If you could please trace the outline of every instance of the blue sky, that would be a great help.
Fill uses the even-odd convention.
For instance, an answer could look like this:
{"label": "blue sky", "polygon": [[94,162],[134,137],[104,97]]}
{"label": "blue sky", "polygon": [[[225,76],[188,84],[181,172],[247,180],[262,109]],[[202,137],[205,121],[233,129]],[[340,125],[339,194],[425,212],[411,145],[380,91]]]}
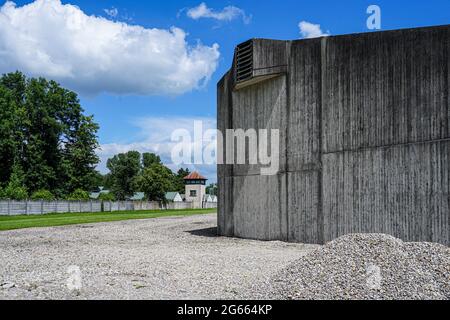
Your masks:
{"label": "blue sky", "polygon": [[[367,6],[374,4],[381,8],[381,30],[446,24],[450,24],[450,0],[418,1],[371,1],[357,0],[337,1],[271,1],[204,1],[204,7],[198,7],[203,1],[144,1],[116,0],[111,1],[73,0],[60,3],[56,0],[36,0],[42,4],[25,11],[19,9],[34,1],[15,1],[16,7],[1,1],[2,9],[0,16],[0,59],[1,74],[18,69],[32,76],[42,75],[48,78],[52,75],[65,86],[79,92],[82,104],[88,114],[94,114],[96,121],[100,124],[99,139],[103,149],[100,153],[103,162],[98,168],[105,173],[104,160],[111,154],[132,148],[141,151],[159,151],[169,163],[167,144],[171,130],[197,119],[202,119],[213,128],[216,115],[216,83],[229,68],[235,45],[250,38],[296,39],[302,37],[298,23],[304,21],[320,26],[321,32],[333,35],[366,32]],[[121,21],[121,39],[112,39],[103,45],[102,38],[112,37],[110,30],[115,25],[105,25],[99,20],[92,21],[90,34],[73,32],[65,26],[61,27],[64,19],[58,20],[58,14],[64,14],[66,19],[77,25],[80,15],[102,17],[116,23]],[[132,38],[137,44],[122,48],[122,43],[127,41],[128,26],[141,26],[144,30],[154,29],[159,31],[147,37],[134,29]],[[148,51],[139,50],[140,42],[155,42],[157,46],[151,47],[161,55],[148,56]],[[25,51],[38,57],[32,66],[16,56]],[[211,180],[215,182],[215,167],[199,166]],[[181,29],[185,34],[180,39],[168,30],[173,27]],[[38,53],[29,38],[35,36],[37,43],[45,42]],[[90,49],[95,50],[91,67],[86,59]],[[191,51],[198,47],[198,51],[187,58],[183,55],[183,50]],[[115,73],[104,71],[103,62],[107,67],[112,65]],[[76,5],[80,11],[64,8],[68,4]],[[157,64],[160,57],[167,59],[166,64]],[[29,20],[32,29],[27,30],[24,26]],[[79,78],[87,85],[83,87],[77,82]],[[166,83],[175,87],[165,91]],[[23,20],[22,25],[11,17]],[[98,31],[98,38],[90,37]],[[44,64],[52,62],[52,68]],[[69,64],[70,68],[66,70],[64,64]],[[171,65],[172,53],[175,63]],[[129,80],[119,80],[123,76]],[[139,82],[132,77],[144,80]],[[23,38],[17,37],[18,32]]]}

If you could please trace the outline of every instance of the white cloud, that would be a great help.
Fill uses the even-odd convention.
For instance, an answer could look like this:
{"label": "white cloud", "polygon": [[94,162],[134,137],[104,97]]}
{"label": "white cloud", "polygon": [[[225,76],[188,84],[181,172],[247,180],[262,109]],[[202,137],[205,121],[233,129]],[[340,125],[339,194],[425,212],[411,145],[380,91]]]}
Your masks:
{"label": "white cloud", "polygon": [[218,45],[206,46],[199,43],[190,46],[186,41],[186,34],[183,30],[173,27],[169,30],[152,28],[112,21],[102,17],[88,16],[79,8],[73,5],[63,4],[58,0],[37,0],[29,4],[19,7],[9,1],[0,7],[0,73],[20,70],[31,76],[44,76],[55,80],[72,89],[85,94],[96,94],[103,92],[118,94],[167,95],[177,95],[199,88],[207,82],[216,69],[219,56]]}
{"label": "white cloud", "polygon": [[244,23],[248,24],[251,20],[251,16],[247,16],[244,10],[234,6],[229,6],[225,7],[222,11],[215,11],[212,9],[207,7],[206,3],[200,3],[197,7],[191,8],[187,11],[187,16],[195,20],[202,18],[210,18],[222,21],[231,21],[240,17],[243,19]]}
{"label": "white cloud", "polygon": [[321,26],[319,24],[315,24],[305,21],[301,21],[299,24],[300,32],[302,37],[305,38],[315,38],[329,35],[329,33],[325,33],[321,30]]}
{"label": "white cloud", "polygon": [[117,8],[113,7],[110,9],[104,9],[104,11],[109,17],[114,18],[118,16],[119,12]]}
{"label": "white cloud", "polygon": [[[190,134],[192,138],[191,149],[196,145],[201,145],[205,146],[207,142],[198,139],[194,141],[194,121],[202,121],[203,133],[207,130],[216,128],[216,119],[205,117],[193,117],[189,118],[183,117],[147,117],[133,121],[132,124],[138,128],[139,132],[137,136],[133,138],[131,142],[102,144],[97,152],[101,161],[98,168],[102,173],[108,172],[106,165],[107,160],[118,153],[124,153],[129,151],[152,152],[160,155],[163,162],[174,171],[178,170],[180,166],[174,165],[171,159],[171,152],[173,147],[178,143],[171,140],[172,132],[177,129],[186,129]],[[182,164],[181,167],[187,167],[193,170],[198,170],[213,182],[216,181],[216,165],[196,165]]]}

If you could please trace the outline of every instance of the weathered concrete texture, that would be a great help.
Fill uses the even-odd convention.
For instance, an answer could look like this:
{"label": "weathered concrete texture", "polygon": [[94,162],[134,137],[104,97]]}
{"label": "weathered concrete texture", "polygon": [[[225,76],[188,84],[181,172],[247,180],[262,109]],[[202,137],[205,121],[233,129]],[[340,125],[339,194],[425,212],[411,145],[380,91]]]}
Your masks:
{"label": "weathered concrete texture", "polygon": [[324,169],[323,176],[324,184],[323,188],[324,208],[323,206],[325,240],[327,241],[348,233],[369,233],[367,232],[393,234],[407,241],[416,241],[419,236],[422,241],[437,242],[445,242],[449,233],[449,181],[450,141],[442,142],[415,144],[361,151],[326,154],[323,158]]}
{"label": "weathered concrete texture", "polygon": [[[232,128],[243,129],[276,129],[280,130],[280,150],[286,150],[286,145],[285,130],[281,129],[285,126],[287,113],[286,106],[286,81],[285,77],[277,77],[272,80],[263,82],[234,92],[232,96],[232,115],[231,124]],[[249,165],[249,153],[247,149],[246,156],[246,165],[236,164],[233,168],[233,175],[236,176],[254,174],[260,174],[261,165]],[[286,154],[280,151],[280,170],[285,172]],[[235,156],[237,151],[234,147]]]}
{"label": "weathered concrete texture", "polygon": [[448,72],[449,58],[449,28],[445,27],[375,33],[352,36],[332,37],[326,41],[324,73],[323,111],[323,152],[332,152],[362,148],[384,146],[448,138],[450,119],[448,100],[449,76]]}
{"label": "weathered concrete texture", "polygon": [[[235,80],[237,60],[218,85],[218,127],[223,133],[227,129],[280,129],[280,172],[274,177],[260,177],[260,165],[219,165],[219,231],[221,235],[270,240],[276,239],[297,242],[322,243],[347,233],[366,232],[384,232],[407,241],[431,241],[449,244],[450,180],[450,136],[449,77],[450,26],[442,26],[293,41],[253,40],[253,77],[237,84]],[[235,151],[225,150],[226,154]]]}
{"label": "weathered concrete texture", "polygon": [[281,206],[286,200],[281,196],[287,194],[284,190],[285,182],[285,175],[266,176],[254,175],[240,176],[233,177],[233,203],[232,212],[239,212],[234,217],[234,235],[238,237],[262,240],[286,240],[286,213]]}

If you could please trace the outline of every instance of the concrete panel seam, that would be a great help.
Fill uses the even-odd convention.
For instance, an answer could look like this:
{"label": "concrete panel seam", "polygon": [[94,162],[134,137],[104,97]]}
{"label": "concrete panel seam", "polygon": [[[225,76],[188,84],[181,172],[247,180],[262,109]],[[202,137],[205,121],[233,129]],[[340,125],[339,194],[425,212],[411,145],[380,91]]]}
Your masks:
{"label": "concrete panel seam", "polygon": [[382,149],[386,149],[405,146],[418,145],[437,143],[450,141],[450,136],[449,138],[437,139],[421,141],[411,142],[406,143],[392,144],[376,146],[367,147],[352,149],[345,149],[334,151],[322,152],[322,155],[334,154],[352,152],[359,152],[375,150]]}

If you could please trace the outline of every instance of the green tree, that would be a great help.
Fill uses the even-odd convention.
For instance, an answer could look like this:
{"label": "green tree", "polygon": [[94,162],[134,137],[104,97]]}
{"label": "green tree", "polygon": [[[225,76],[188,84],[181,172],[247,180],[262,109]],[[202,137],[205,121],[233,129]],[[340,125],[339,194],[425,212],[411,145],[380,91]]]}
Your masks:
{"label": "green tree", "polygon": [[116,200],[114,194],[112,193],[101,193],[99,196],[98,200],[105,201],[114,201]]}
{"label": "green tree", "polygon": [[135,180],[135,188],[145,193],[147,199],[151,201],[166,201],[165,197],[165,193],[171,191],[173,174],[170,169],[161,164],[155,163],[148,167],[144,169],[141,175],[138,176]]}
{"label": "green tree", "polygon": [[134,193],[136,191],[134,182],[141,170],[141,156],[139,152],[135,151],[129,151],[129,152],[121,154],[116,155],[112,158],[108,159],[107,163],[107,167],[110,171],[110,176],[111,190],[116,198],[116,199],[120,200],[124,200],[128,197],[131,197]]}
{"label": "green tree", "polygon": [[50,201],[55,200],[55,196],[48,190],[42,189],[44,190],[39,190],[34,192],[31,196],[31,200],[43,200]]}
{"label": "green tree", "polygon": [[177,174],[174,175],[173,180],[173,191],[176,191],[182,194],[185,192],[185,184],[184,177],[185,177],[190,174],[190,170],[188,168],[184,169],[182,168],[178,170]]}
{"label": "green tree", "polygon": [[76,93],[60,87],[58,83],[41,78],[36,78],[27,79],[20,71],[0,76],[0,151],[0,185],[6,187],[11,177],[14,164],[20,165],[24,172],[25,187],[31,192],[43,189],[50,190],[57,196],[68,194],[78,188],[91,189],[95,184],[95,166],[99,160],[95,153],[98,146],[96,135],[98,128],[92,117],[85,116],[81,107]]}
{"label": "green tree", "polygon": [[26,82],[24,76],[19,73],[13,73],[0,77],[0,167],[0,186],[6,186],[10,179],[13,167],[15,163],[20,163],[23,158],[23,149],[24,133],[26,121],[26,113],[23,105]]}
{"label": "green tree", "polygon": [[206,187],[206,193],[211,195],[215,195],[217,196],[218,194],[217,189],[218,191],[218,187],[217,184],[213,183]]}
{"label": "green tree", "polygon": [[151,166],[153,164],[162,164],[160,157],[160,156],[157,155],[153,153],[144,153],[143,152],[142,157],[143,168],[147,168]]}
{"label": "green tree", "polygon": [[68,137],[66,147],[63,154],[63,161],[67,164],[66,173],[68,176],[68,189],[75,189],[92,190],[100,185],[99,173],[95,169],[95,165],[100,161],[95,151],[99,146],[95,132],[96,133],[99,128],[99,126],[94,122],[92,117],[81,116],[77,125],[72,134],[72,137]]}
{"label": "green tree", "polygon": [[87,189],[93,192],[99,192],[101,187],[105,188],[105,182],[104,184],[105,179],[105,175],[102,175],[100,172],[96,171],[95,170],[93,177],[93,183],[92,181],[93,187],[89,189]]}
{"label": "green tree", "polygon": [[101,184],[98,186],[102,186],[106,189],[111,189],[113,184],[112,180],[111,173],[106,173],[108,174],[103,175],[103,178]]}
{"label": "green tree", "polygon": [[88,192],[81,189],[77,189],[71,193],[67,199],[67,200],[74,201],[80,200],[81,201],[85,201],[90,200],[90,195]]}
{"label": "green tree", "polygon": [[22,169],[19,165],[15,164],[13,167],[12,172],[9,183],[3,191],[3,196],[8,199],[17,200],[23,200],[27,199],[28,195],[26,187],[24,185],[24,174]]}
{"label": "green tree", "polygon": [[28,198],[28,194],[26,189],[23,187],[13,187],[8,185],[3,191],[3,197],[7,199],[16,200],[25,200]]}
{"label": "green tree", "polygon": [[58,168],[61,162],[60,137],[63,133],[64,125],[59,116],[65,108],[62,101],[54,102],[57,98],[62,98],[57,95],[62,89],[42,78],[36,79],[32,78],[27,81],[24,105],[26,110],[28,121],[25,130],[25,136],[24,157],[23,165],[27,178],[26,182],[29,190],[33,191],[42,189],[53,190],[58,187],[58,179],[59,175]]}

